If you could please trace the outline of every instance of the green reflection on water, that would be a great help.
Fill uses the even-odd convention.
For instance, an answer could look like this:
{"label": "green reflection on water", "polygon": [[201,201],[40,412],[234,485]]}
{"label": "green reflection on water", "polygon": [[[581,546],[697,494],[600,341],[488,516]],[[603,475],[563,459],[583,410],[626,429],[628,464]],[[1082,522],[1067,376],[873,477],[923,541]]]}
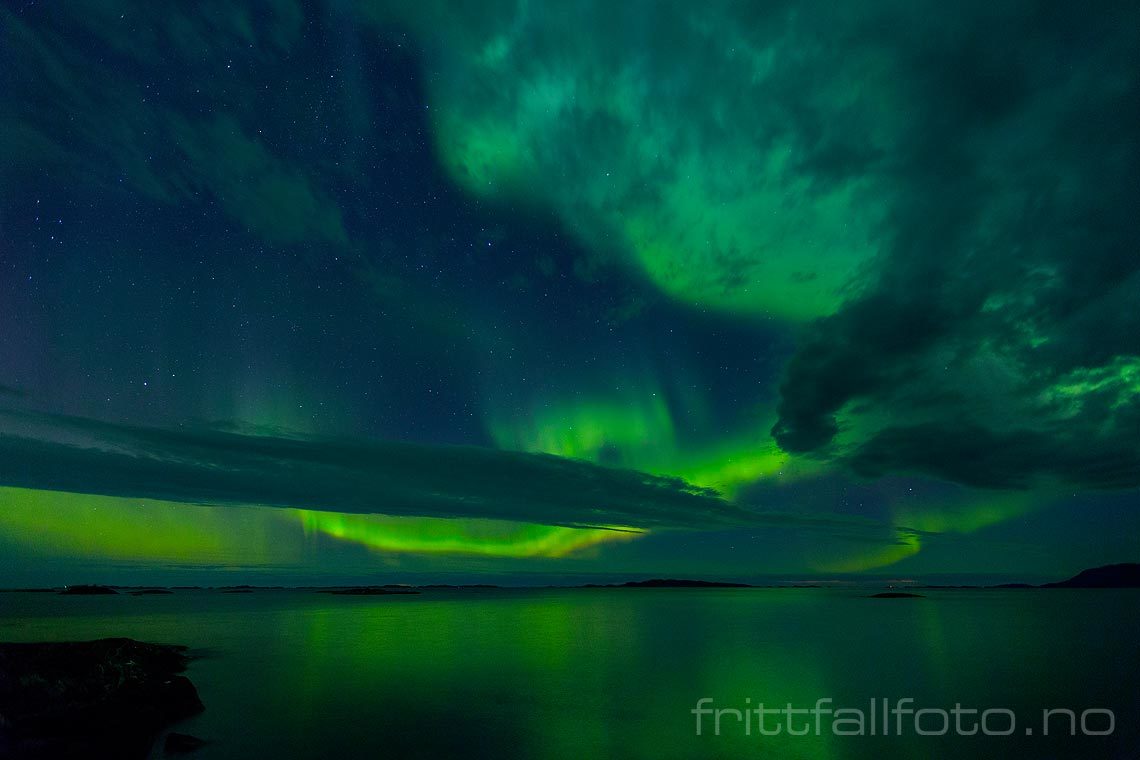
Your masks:
{"label": "green reflection on water", "polygon": [[[429,591],[413,597],[343,598],[309,592],[259,591],[245,596],[183,591],[168,597],[65,597],[31,594],[0,594],[0,637],[8,639],[71,639],[113,635],[185,643],[206,651],[189,669],[208,710],[179,729],[213,740],[200,758],[442,757],[447,756],[569,758],[602,757],[703,758],[734,757],[811,758],[1040,757],[1050,748],[1019,736],[1005,740],[923,737],[747,736],[733,717],[724,718],[721,737],[711,735],[711,718],[698,738],[691,710],[702,696],[718,707],[813,705],[818,698],[865,709],[870,698],[914,698],[916,707],[1001,707],[1032,717],[1043,707],[1113,707],[1124,730],[1140,705],[1134,686],[1135,641],[1140,634],[1140,597],[1136,592],[928,591],[922,599],[876,600],[857,589],[598,590]],[[1100,743],[1083,756],[1103,756],[1125,745]],[[1062,746],[1057,756],[1081,756]]]}

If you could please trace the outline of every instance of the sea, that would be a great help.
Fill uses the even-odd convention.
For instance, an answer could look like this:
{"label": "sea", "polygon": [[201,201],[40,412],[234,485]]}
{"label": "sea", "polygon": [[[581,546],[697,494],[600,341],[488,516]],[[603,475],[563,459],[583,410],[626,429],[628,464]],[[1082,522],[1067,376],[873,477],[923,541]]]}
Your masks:
{"label": "sea", "polygon": [[306,589],[257,589],[245,594],[186,588],[167,595],[62,596],[54,593],[0,593],[0,641],[56,641],[119,637],[188,645],[194,658],[187,673],[207,709],[171,729],[207,740],[195,758],[731,758],[1140,758],[1140,590],[922,589],[916,598],[876,598],[859,588],[563,589],[460,589],[427,589],[417,595],[337,596]]}

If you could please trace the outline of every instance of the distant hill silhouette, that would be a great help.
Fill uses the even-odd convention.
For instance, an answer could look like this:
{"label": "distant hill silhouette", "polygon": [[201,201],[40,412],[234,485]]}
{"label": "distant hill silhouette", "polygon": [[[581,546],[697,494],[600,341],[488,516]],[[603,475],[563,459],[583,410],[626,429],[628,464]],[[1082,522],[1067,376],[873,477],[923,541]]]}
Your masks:
{"label": "distant hill silhouette", "polygon": [[82,584],[70,585],[63,588],[59,593],[62,595],[112,595],[119,593],[112,588],[107,586]]}
{"label": "distant hill silhouette", "polygon": [[404,595],[419,595],[419,591],[404,587],[383,587],[372,586],[368,587],[354,587],[323,589],[319,589],[317,593],[336,595],[359,596]]}
{"label": "distant hill silhouette", "polygon": [[1077,575],[1065,581],[1043,584],[1040,588],[1140,588],[1140,564],[1134,563],[1120,563],[1084,570]]}

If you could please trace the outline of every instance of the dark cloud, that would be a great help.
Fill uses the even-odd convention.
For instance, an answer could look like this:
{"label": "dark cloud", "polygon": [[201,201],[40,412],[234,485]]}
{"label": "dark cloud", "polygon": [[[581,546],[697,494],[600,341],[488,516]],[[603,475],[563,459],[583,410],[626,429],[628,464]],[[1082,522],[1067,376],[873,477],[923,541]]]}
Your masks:
{"label": "dark cloud", "polygon": [[[875,477],[897,471],[926,472],[964,484],[984,488],[1030,488],[1043,476],[1097,488],[1129,488],[1137,485],[1140,468],[1140,453],[1123,432],[1116,435],[1087,439],[1079,429],[1074,431],[994,430],[981,425],[941,422],[933,424],[885,428],[858,447],[850,457],[850,465],[860,474]],[[1133,425],[1140,420],[1133,414]]]}
{"label": "dark cloud", "polygon": [[0,437],[0,484],[20,487],[213,504],[254,504],[360,513],[493,518],[574,526],[605,525],[688,527],[740,524],[754,520],[754,515],[682,480],[596,466],[576,460],[471,447],[424,446],[342,439],[253,436],[211,430],[173,431],[117,425],[76,418],[6,415],[8,433]]}
{"label": "dark cloud", "polygon": [[752,508],[728,502],[717,493],[674,478],[600,466],[576,459],[465,446],[434,446],[293,435],[245,435],[212,428],[165,430],[38,413],[0,411],[6,433],[0,435],[0,486],[210,505],[253,505],[350,513],[453,518],[485,518],[563,526],[715,531],[761,528],[876,546],[901,540],[918,541],[923,532],[875,519],[823,510],[805,513],[792,503],[783,511]]}
{"label": "dark cloud", "polygon": [[[1136,436],[1140,395],[1140,313],[1133,304],[1140,281],[1140,203],[1135,179],[1140,168],[1140,11],[1120,4],[1091,15],[1063,5],[996,4],[992,7],[956,6],[951,18],[925,24],[905,14],[893,16],[895,27],[880,41],[905,93],[906,136],[883,166],[898,193],[891,201],[890,245],[873,279],[835,314],[814,324],[786,369],[774,436],[785,450],[838,459],[865,475],[914,470],[982,487],[1025,487],[1046,479],[1101,489],[1140,485],[1140,450]],[[860,46],[876,37],[852,35]]]}

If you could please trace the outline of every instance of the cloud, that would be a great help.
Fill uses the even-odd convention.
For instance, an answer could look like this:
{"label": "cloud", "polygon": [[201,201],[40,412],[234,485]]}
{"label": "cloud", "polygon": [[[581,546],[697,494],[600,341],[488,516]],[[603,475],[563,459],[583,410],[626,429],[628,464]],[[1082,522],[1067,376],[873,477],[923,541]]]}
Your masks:
{"label": "cloud", "polygon": [[[796,534],[825,542],[839,541],[846,556],[860,546],[868,551],[906,538],[907,546],[918,547],[922,532],[880,520],[828,512],[771,511],[736,504],[680,479],[606,467],[575,459],[463,446],[432,446],[317,437],[246,435],[210,429],[159,430],[56,415],[0,411],[7,433],[0,435],[0,488],[25,500],[8,506],[43,504],[46,490],[93,496],[68,496],[60,503],[71,508],[113,496],[112,504],[129,505],[127,498],[161,504],[164,516],[177,522],[177,504],[187,504],[187,525],[200,525],[196,504],[217,507],[276,507],[286,522],[300,518],[306,528],[389,552],[496,554],[500,556],[564,556],[595,545],[632,539],[646,531],[727,531],[766,528],[775,536]],[[37,533],[47,530],[75,542],[86,528],[66,529],[52,513],[52,517],[12,515],[6,522],[14,525],[47,520],[40,528],[13,534],[37,544]],[[109,510],[125,526],[135,511]],[[100,519],[92,512],[84,526]],[[888,561],[868,560],[868,568]],[[147,535],[142,526],[131,534]]]}
{"label": "cloud", "polygon": [[1025,488],[1051,482],[1092,489],[1140,486],[1140,314],[1133,304],[1140,285],[1140,218],[1135,179],[1140,168],[1140,146],[1134,126],[1140,118],[1140,50],[1136,43],[1140,12],[1133,6],[1091,16],[1069,9],[1000,4],[986,10],[962,8],[936,30],[896,14],[912,33],[892,36],[888,52],[907,91],[905,116],[909,124],[890,161],[890,240],[875,274],[841,309],[811,325],[785,371],[774,436],[785,450],[837,461],[868,477],[899,471],[925,473],[980,487]]}
{"label": "cloud", "polygon": [[10,413],[7,434],[0,436],[0,485],[206,504],[250,504],[355,513],[462,518],[488,518],[574,527],[603,526],[702,528],[752,523],[758,517],[711,492],[676,479],[598,466],[572,459],[461,446],[427,446],[342,439],[251,436],[211,430],[171,431],[111,424],[84,419]]}
{"label": "cloud", "polygon": [[1134,414],[1131,425],[1132,435],[1123,430],[1090,437],[1087,420],[1072,431],[1057,430],[1041,431],[1022,429],[996,430],[977,424],[957,424],[947,421],[904,427],[887,427],[877,432],[850,455],[849,464],[858,473],[875,478],[891,472],[925,472],[978,488],[1032,488],[1044,479],[1102,489],[1125,489],[1140,486],[1140,453],[1133,439],[1140,418]]}
{"label": "cloud", "polygon": [[[414,4],[362,4],[361,16],[394,32],[417,34],[437,152],[452,177],[472,193],[545,205],[592,250],[579,273],[617,262],[660,293],[738,324],[797,323],[798,350],[784,373],[773,436],[783,451],[834,463],[866,477],[912,471],[986,488],[1031,488],[1046,480],[1096,489],[1140,486],[1140,312],[1133,303],[1140,286],[1137,124],[1140,120],[1140,9],[1121,1],[1088,15],[1071,6],[1008,2],[944,6],[931,3],[869,2],[850,9],[824,3],[706,4],[573,0],[554,8],[510,1],[468,5],[428,1]],[[304,35],[305,12],[295,3],[265,1],[181,14],[150,4],[93,3],[74,15],[33,7],[1,11],[0,83],[10,107],[0,119],[5,181],[45,175],[105,190],[119,182],[170,205],[214,204],[246,229],[274,243],[344,243],[357,191],[337,192],[336,182],[352,175],[335,122],[362,115],[331,101],[342,78],[296,74],[330,63],[324,34]],[[575,429],[564,450],[626,465],[677,471],[672,451],[643,457],[638,416],[668,432],[659,414],[604,397],[590,409],[608,420],[606,440],[583,440],[579,411],[557,398],[550,419],[518,420],[495,408],[491,439],[503,445],[548,449],[549,430]],[[412,306],[439,315],[394,285],[387,253],[375,288],[402,316]],[[784,458],[757,433],[758,462],[742,478]],[[328,8],[315,22],[360,20],[344,8]],[[740,353],[772,351],[754,338]],[[691,452],[677,432],[678,459]],[[722,479],[720,456],[706,468]]]}
{"label": "cloud", "polygon": [[764,315],[802,324],[798,351],[784,372],[773,435],[783,451],[829,460],[864,476],[916,472],[987,488],[1031,488],[1051,482],[1106,489],[1140,485],[1140,457],[1135,431],[1140,408],[1140,313],[1132,303],[1140,285],[1140,213],[1135,186],[1140,154],[1134,125],[1140,121],[1140,10],[1124,2],[1091,16],[1072,7],[1010,2],[945,6],[932,3],[863,2],[856,11],[821,3],[747,5],[632,3],[615,14],[611,3],[577,0],[554,10],[509,2],[481,6],[475,14],[447,3],[365,7],[369,19],[418,31],[433,73],[428,91],[439,156],[455,179],[475,194],[537,201],[553,209],[592,249],[593,262],[621,263],[679,302],[751,320]]}
{"label": "cloud", "polygon": [[855,96],[885,74],[873,55],[853,56],[839,42],[854,18],[840,8],[824,23],[806,24],[794,8],[780,4],[723,5],[676,2],[630,2],[617,9],[609,2],[577,0],[553,7],[511,2],[466,7],[444,2],[365,6],[364,14],[387,28],[409,27],[419,35],[433,73],[428,85],[438,153],[455,180],[475,194],[538,202],[555,210],[593,252],[580,271],[594,271],[599,262],[624,266],[681,303],[730,312],[798,321],[834,311],[849,280],[878,252],[873,236],[881,220],[879,177],[871,170],[893,136],[891,124],[871,123]]}

